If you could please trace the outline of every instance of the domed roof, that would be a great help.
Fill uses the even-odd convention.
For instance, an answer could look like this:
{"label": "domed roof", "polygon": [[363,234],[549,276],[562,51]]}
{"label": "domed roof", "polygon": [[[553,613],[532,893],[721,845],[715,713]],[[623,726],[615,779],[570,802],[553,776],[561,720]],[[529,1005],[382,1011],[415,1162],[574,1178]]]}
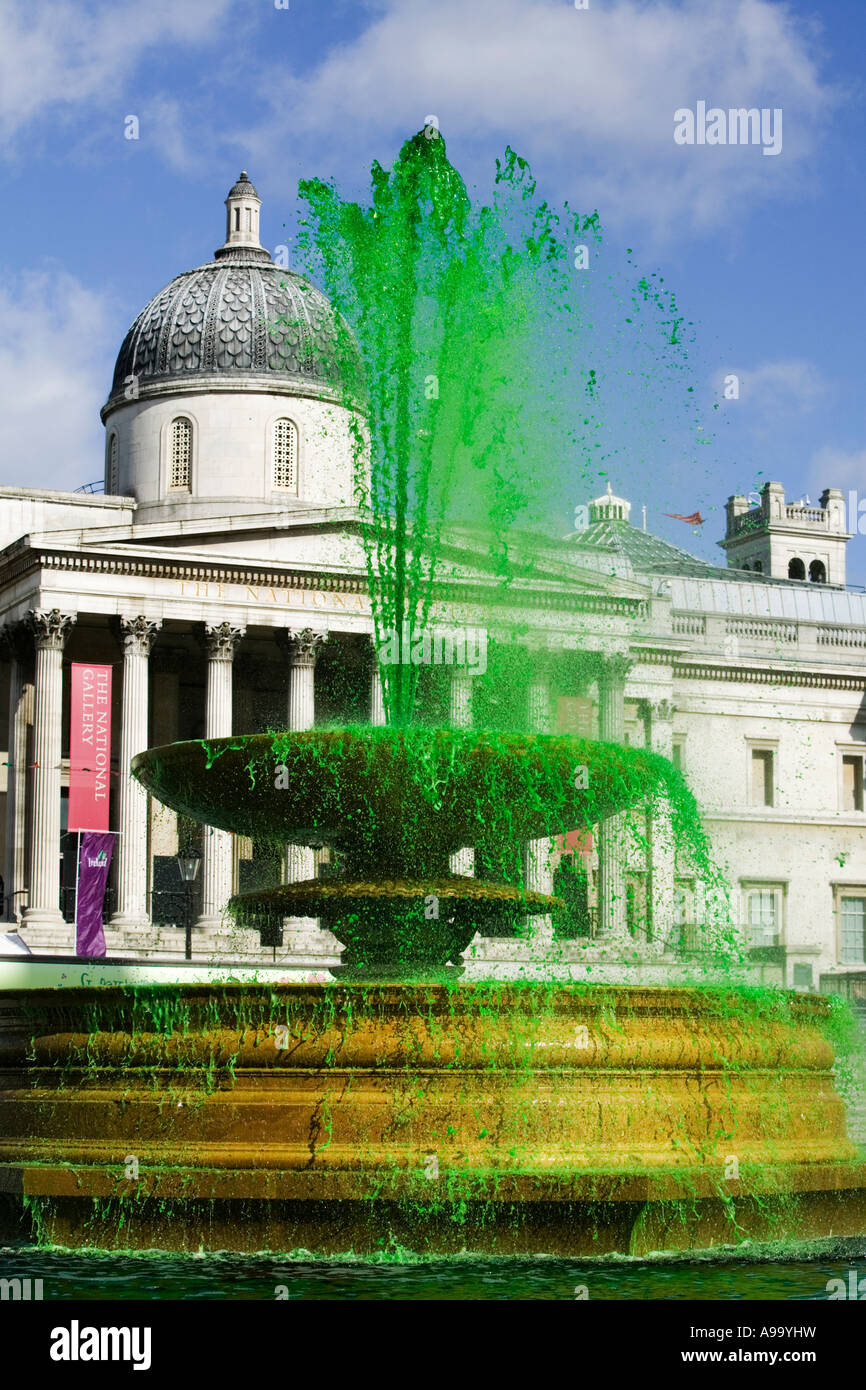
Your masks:
{"label": "domed roof", "polygon": [[631,508],[631,502],[612,493],[611,481],[608,481],[606,493],[590,502],[590,517],[593,522],[604,520],[618,520],[628,522]]}
{"label": "domed roof", "polygon": [[237,197],[258,197],[257,191],[249,179],[246,170],[241,172],[238,180],[229,191],[228,198]]}
{"label": "domed roof", "polygon": [[145,306],[127,333],[116,362],[111,393],[102,412],[103,420],[115,409],[135,399],[182,392],[187,387],[197,390],[253,389],[342,400],[341,379],[348,364],[354,381],[358,362],[345,363],[346,338],[338,333],[338,317],[326,297],[298,273],[277,266],[258,242],[258,232],[232,233],[232,209],[257,194],[244,173],[228,194],[229,228],[226,244],[217,251],[213,260],[177,276]]}

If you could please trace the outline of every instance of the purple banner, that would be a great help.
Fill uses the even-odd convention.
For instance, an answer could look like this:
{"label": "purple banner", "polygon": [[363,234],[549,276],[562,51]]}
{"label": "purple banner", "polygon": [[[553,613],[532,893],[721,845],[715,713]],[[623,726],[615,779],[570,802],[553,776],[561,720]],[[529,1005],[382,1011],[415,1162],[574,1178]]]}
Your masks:
{"label": "purple banner", "polygon": [[81,957],[104,957],[106,953],[102,916],[102,911],[108,873],[113,852],[114,834],[107,832],[87,831],[81,833],[76,912],[76,954]]}

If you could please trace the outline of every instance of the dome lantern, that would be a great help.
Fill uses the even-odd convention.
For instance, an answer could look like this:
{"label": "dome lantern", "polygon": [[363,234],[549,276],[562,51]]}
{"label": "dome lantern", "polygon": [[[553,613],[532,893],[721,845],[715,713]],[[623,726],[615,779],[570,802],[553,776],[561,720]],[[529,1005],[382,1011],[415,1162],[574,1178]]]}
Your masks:
{"label": "dome lantern", "polygon": [[227,213],[226,222],[226,239],[224,245],[215,252],[216,259],[222,257],[228,252],[237,248],[260,250],[259,219],[261,201],[254,186],[250,181],[246,171],[242,171],[238,180],[229,191],[225,203]]}
{"label": "dome lantern", "polygon": [[607,521],[629,521],[631,504],[628,500],[615,496],[612,492],[610,481],[608,481],[606,493],[595,499],[590,505],[590,522]]}

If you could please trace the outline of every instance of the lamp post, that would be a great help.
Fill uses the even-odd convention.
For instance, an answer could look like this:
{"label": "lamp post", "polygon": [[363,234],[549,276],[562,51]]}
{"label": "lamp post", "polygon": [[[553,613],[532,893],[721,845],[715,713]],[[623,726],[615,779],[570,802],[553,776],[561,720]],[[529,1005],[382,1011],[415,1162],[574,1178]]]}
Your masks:
{"label": "lamp post", "polygon": [[177,854],[177,863],[181,879],[185,886],[185,958],[191,961],[192,951],[192,888],[197,877],[201,860],[200,850],[193,848],[187,848]]}

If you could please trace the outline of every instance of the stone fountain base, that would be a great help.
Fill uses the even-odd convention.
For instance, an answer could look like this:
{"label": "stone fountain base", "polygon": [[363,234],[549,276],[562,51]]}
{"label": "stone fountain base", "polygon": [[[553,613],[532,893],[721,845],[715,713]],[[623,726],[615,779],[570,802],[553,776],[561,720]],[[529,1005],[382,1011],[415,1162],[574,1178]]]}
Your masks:
{"label": "stone fountain base", "polygon": [[822,998],[724,990],[488,984],[203,985],[8,991],[4,996],[0,1048],[0,1190],[22,1236],[74,1246],[374,1253],[395,1246],[428,1253],[459,1251],[579,1255],[705,1248],[749,1239],[791,1241],[866,1233],[866,1168],[846,1135],[844,1107],[833,1086],[833,1048],[824,1035],[829,1009]]}

